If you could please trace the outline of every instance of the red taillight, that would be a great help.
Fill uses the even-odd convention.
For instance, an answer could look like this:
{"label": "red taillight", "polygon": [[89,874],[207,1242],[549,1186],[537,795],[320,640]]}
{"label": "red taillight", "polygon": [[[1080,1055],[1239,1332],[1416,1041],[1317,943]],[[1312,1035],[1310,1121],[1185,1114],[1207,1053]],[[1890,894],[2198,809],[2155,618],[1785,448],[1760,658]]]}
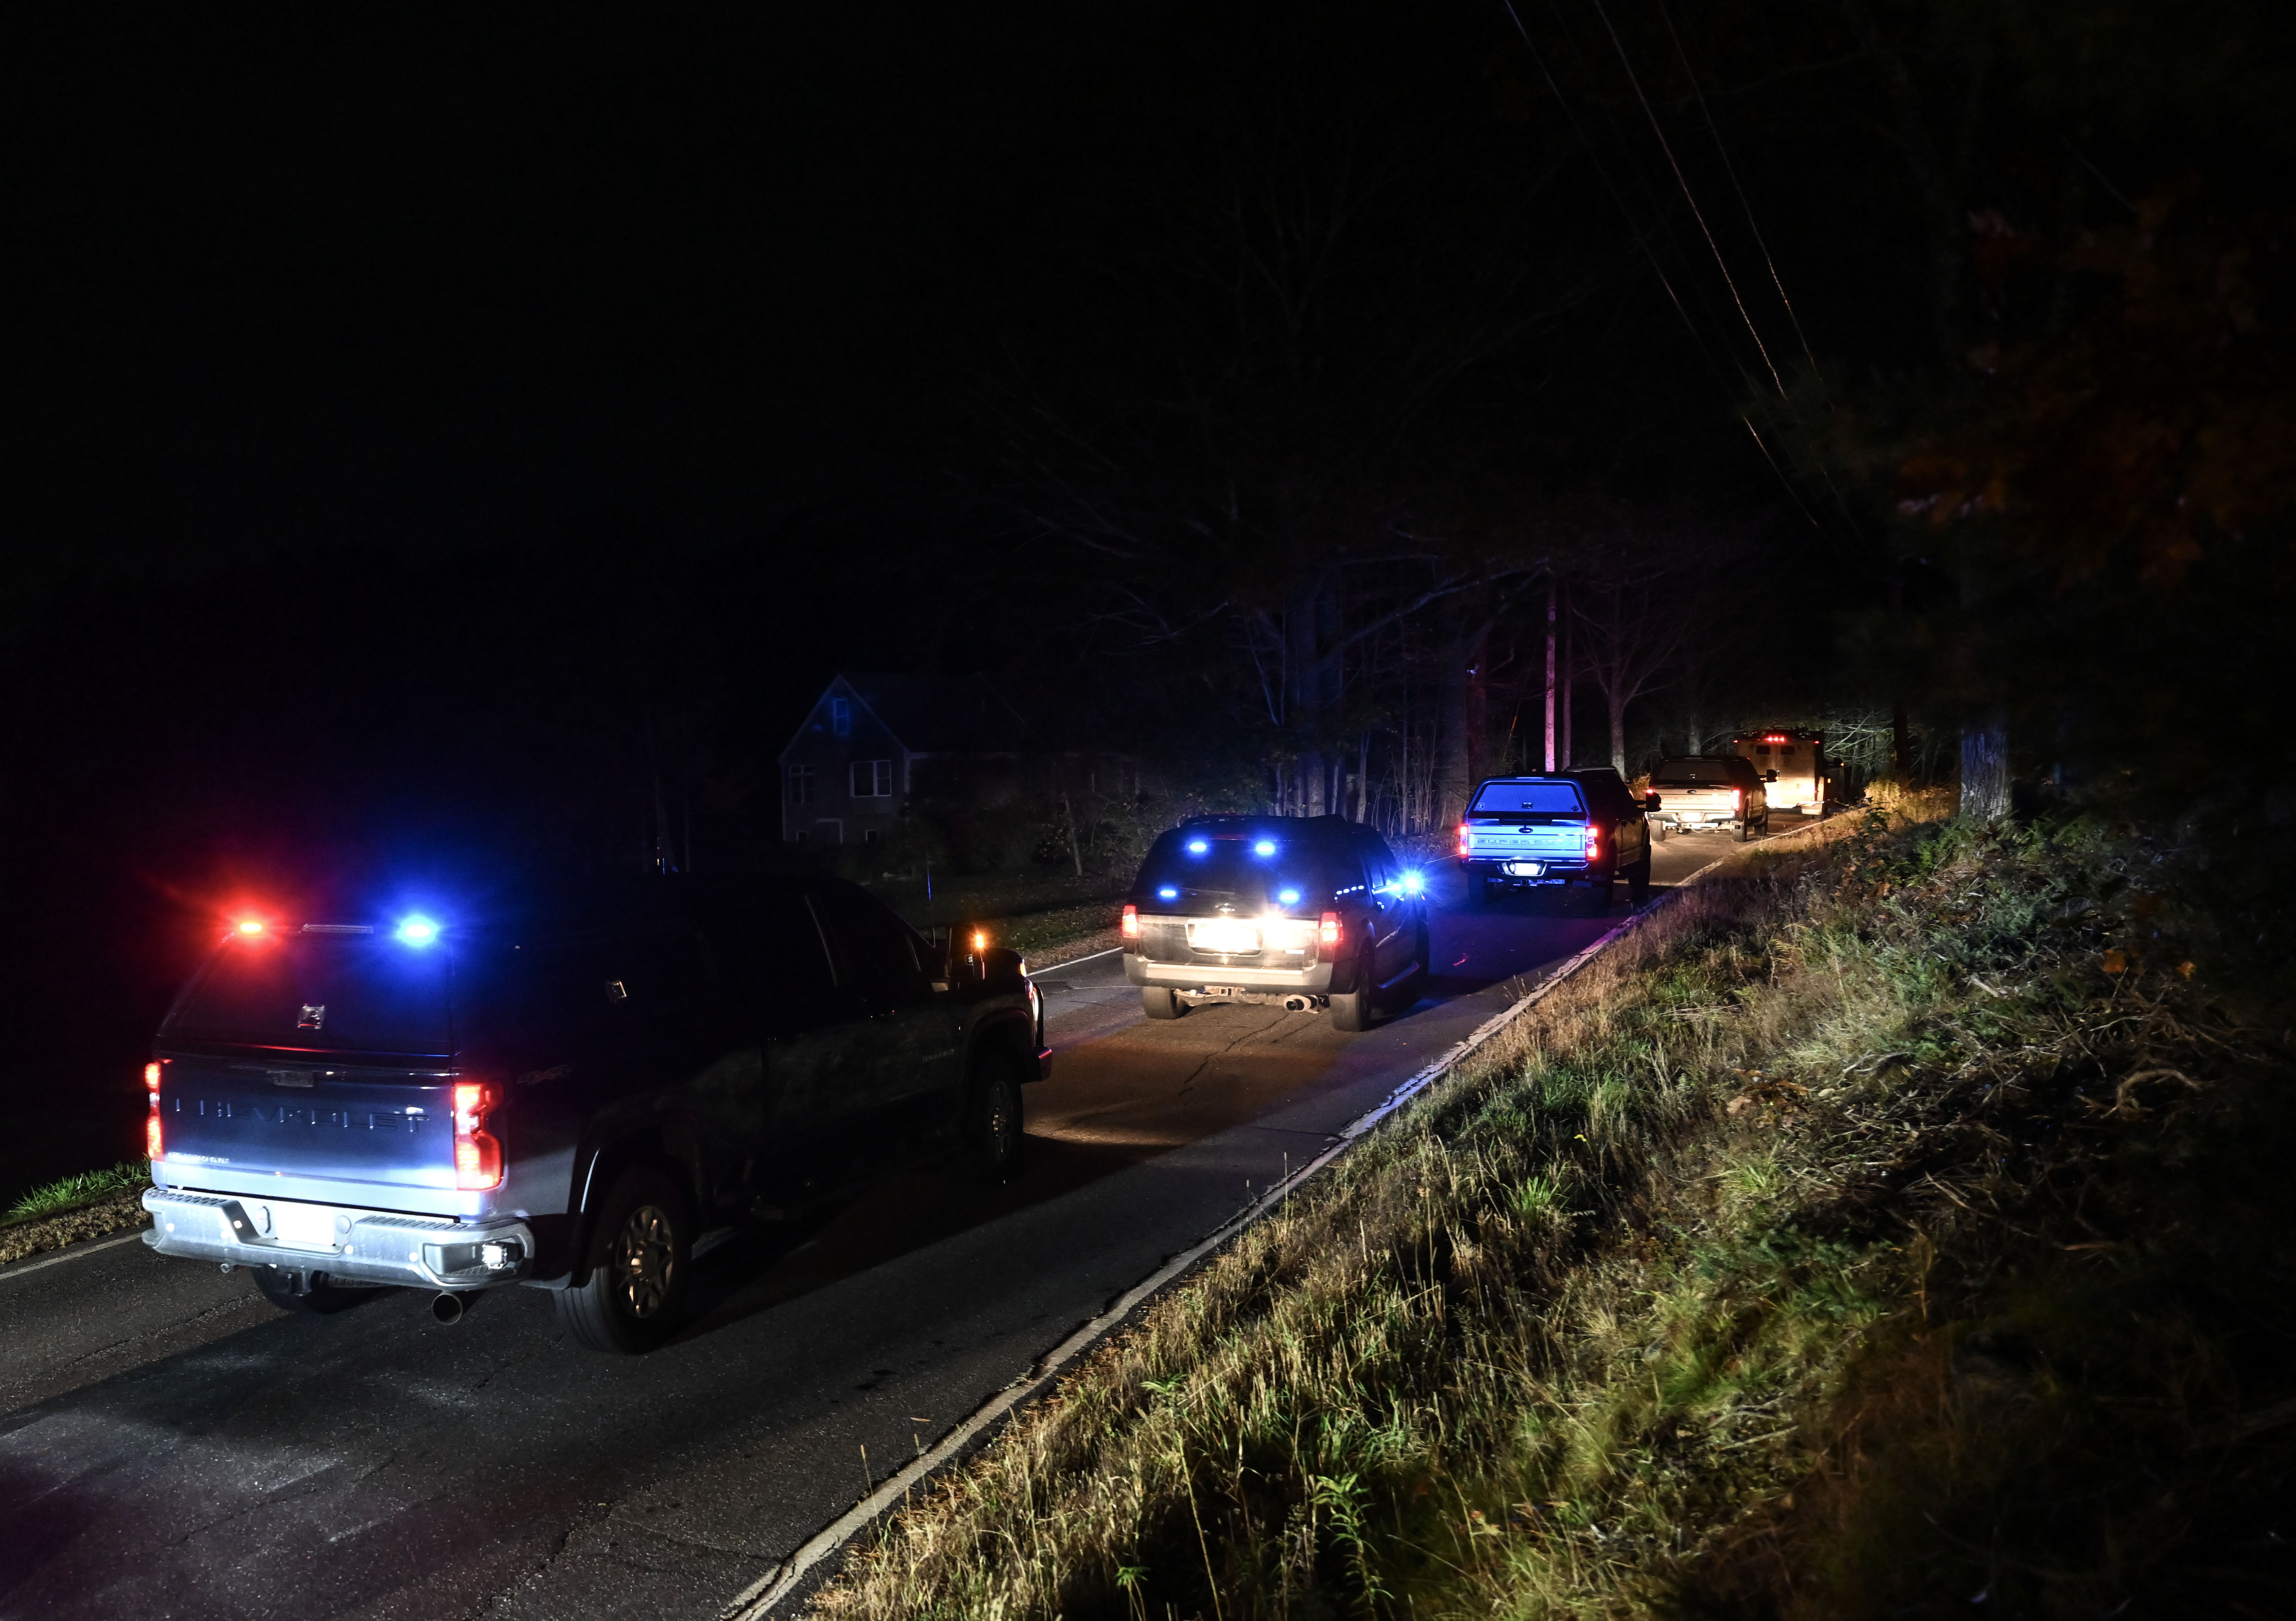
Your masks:
{"label": "red taillight", "polygon": [[144,1080],[149,1093],[152,1094],[155,1101],[161,1082],[161,1066],[158,1060],[148,1061],[144,1069]]}
{"label": "red taillight", "polygon": [[458,1082],[453,1086],[455,1186],[461,1191],[485,1191],[498,1187],[503,1178],[503,1157],[500,1141],[484,1127],[498,1097],[494,1086],[482,1083]]}
{"label": "red taillight", "polygon": [[162,1122],[157,1109],[155,1098],[153,1109],[147,1117],[145,1143],[145,1155],[148,1159],[156,1161],[164,1158],[164,1145]]}
{"label": "red taillight", "polygon": [[1342,922],[1340,914],[1333,911],[1325,911],[1321,915],[1318,930],[1319,944],[1328,954],[1341,945],[1344,936]]}
{"label": "red taillight", "polygon": [[1591,860],[1599,856],[1600,841],[1599,831],[1592,826],[1586,830],[1584,837],[1584,851],[1586,857]]}
{"label": "red taillight", "polygon": [[1734,788],[1733,791],[1734,808],[1742,809],[1745,798],[1745,790],[1742,788]]}
{"label": "red taillight", "polygon": [[1128,941],[1136,941],[1140,936],[1140,921],[1136,905],[1128,904],[1123,907],[1119,930],[1121,937]]}
{"label": "red taillight", "polygon": [[1456,829],[1457,856],[1463,859],[1469,857],[1472,853],[1471,827],[1469,823],[1463,822]]}
{"label": "red taillight", "polygon": [[266,925],[263,921],[256,919],[246,919],[239,921],[236,926],[236,932],[244,937],[253,937],[259,936],[265,932]]}

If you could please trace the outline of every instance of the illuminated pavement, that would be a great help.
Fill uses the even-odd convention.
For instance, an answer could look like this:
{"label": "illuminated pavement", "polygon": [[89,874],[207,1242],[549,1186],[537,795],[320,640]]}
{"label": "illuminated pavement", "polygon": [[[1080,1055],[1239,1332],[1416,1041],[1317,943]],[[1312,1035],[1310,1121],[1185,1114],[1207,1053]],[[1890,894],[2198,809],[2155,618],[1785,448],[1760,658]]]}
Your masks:
{"label": "illuminated pavement", "polygon": [[[1028,1092],[1029,1155],[1013,1186],[988,1194],[938,1169],[886,1171],[832,1216],[718,1234],[698,1265],[702,1311],[676,1344],[645,1359],[609,1359],[564,1342],[545,1293],[514,1289],[485,1298],[458,1327],[435,1325],[422,1294],[398,1291],[332,1319],[289,1318],[242,1278],[125,1244],[37,1270],[0,1269],[0,1617],[717,1617],[726,1603],[898,1463],[1019,1375],[1070,1330],[1328,1141],[1330,1134],[1626,914],[1623,894],[1606,917],[1577,890],[1538,892],[1471,914],[1439,892],[1435,984],[1417,1008],[1365,1035],[1340,1036],[1323,1015],[1225,1006],[1151,1025],[1112,956],[1046,970],[1054,1077]],[[1733,847],[1724,834],[1674,838],[1657,847],[1659,881],[1670,883]]]}

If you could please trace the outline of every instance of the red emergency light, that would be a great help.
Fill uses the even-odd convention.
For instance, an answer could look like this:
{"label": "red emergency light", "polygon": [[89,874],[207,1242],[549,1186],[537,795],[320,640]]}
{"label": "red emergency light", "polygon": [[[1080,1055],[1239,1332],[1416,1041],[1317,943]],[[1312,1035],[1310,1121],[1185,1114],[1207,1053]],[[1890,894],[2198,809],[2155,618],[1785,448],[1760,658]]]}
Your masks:
{"label": "red emergency light", "polygon": [[1765,735],[1762,741],[1767,743],[1784,743],[1792,741],[1787,734],[1780,733],[1773,733]]}

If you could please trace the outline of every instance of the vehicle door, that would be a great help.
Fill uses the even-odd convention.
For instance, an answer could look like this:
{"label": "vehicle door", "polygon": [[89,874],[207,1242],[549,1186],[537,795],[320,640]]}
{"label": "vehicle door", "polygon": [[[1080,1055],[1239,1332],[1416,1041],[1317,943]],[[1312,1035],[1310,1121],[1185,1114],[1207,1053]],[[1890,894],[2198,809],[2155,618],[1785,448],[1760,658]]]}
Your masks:
{"label": "vehicle door", "polygon": [[655,1086],[670,1093],[660,1103],[691,1120],[707,1198],[736,1176],[743,1158],[764,1139],[767,1123],[764,1060],[758,1029],[729,992],[716,953],[693,921],[632,929],[619,944],[606,987],[610,1018],[622,1022],[628,1047]]}
{"label": "vehicle door", "polygon": [[1415,911],[1402,888],[1400,871],[1382,841],[1367,838],[1362,841],[1359,852],[1369,896],[1374,948],[1374,977],[1382,984],[1395,979],[1408,970],[1416,947]]}
{"label": "vehicle door", "polygon": [[748,900],[734,908],[721,928],[739,1000],[758,1038],[762,1060],[760,1132],[750,1170],[753,1182],[816,1164],[832,1149],[855,1111],[854,1022],[840,1002],[827,945],[817,921],[800,893],[793,889],[779,895]]}
{"label": "vehicle door", "polygon": [[819,888],[810,896],[825,930],[837,972],[840,1001],[851,1017],[857,1108],[875,1124],[897,1137],[939,1122],[962,1080],[958,1011],[955,1000],[935,994],[921,945],[913,932],[883,905],[857,889],[842,887]]}

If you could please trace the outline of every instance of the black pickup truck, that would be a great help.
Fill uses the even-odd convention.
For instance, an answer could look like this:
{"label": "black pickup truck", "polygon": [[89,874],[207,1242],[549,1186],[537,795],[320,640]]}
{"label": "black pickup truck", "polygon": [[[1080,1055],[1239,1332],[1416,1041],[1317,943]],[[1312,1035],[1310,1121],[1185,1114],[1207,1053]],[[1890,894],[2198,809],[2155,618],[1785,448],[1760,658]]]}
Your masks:
{"label": "black pickup truck", "polygon": [[790,1210],[826,1196],[903,1145],[939,1138],[993,1179],[1007,1174],[1021,1144],[1021,1085],[1044,1074],[1042,1003],[1019,957],[1009,951],[932,946],[860,888],[831,880],[786,877],[709,886],[672,878],[491,909],[473,917],[239,918],[181,994],[157,1036],[149,1066],[152,1246],[160,1253],[250,1268],[258,1288],[283,1306],[332,1312],[381,1285],[428,1288],[442,1322],[457,1318],[468,1292],[516,1281],[554,1289],[568,1330],[599,1349],[642,1351],[676,1327],[696,1236],[754,1211]]}

